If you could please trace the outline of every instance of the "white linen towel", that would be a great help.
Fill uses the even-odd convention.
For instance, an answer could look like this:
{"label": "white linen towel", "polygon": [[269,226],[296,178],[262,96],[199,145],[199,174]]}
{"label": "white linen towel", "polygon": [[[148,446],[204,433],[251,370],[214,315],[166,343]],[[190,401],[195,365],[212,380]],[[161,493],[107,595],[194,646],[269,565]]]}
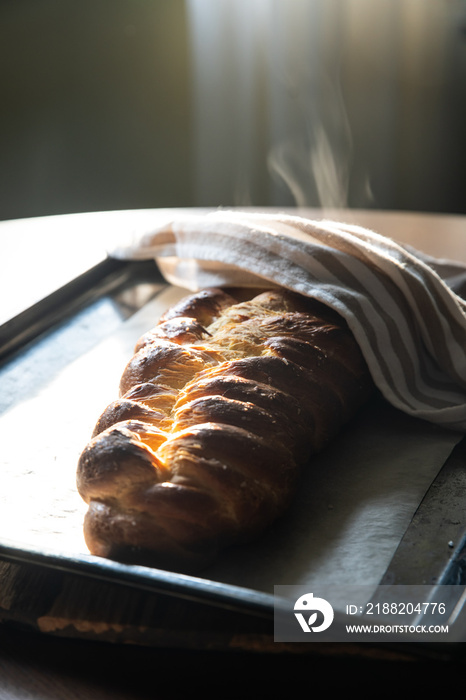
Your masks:
{"label": "white linen towel", "polygon": [[363,227],[325,220],[319,221],[286,214],[217,210],[206,214],[183,214],[109,252],[114,257],[132,259],[154,258],[168,282],[194,291],[207,286],[250,286],[279,285],[316,299],[333,308],[345,318],[361,348],[376,385],[387,400],[395,407],[409,414],[455,430],[466,431],[466,303],[456,292],[466,280],[466,267],[452,262],[433,259]]}

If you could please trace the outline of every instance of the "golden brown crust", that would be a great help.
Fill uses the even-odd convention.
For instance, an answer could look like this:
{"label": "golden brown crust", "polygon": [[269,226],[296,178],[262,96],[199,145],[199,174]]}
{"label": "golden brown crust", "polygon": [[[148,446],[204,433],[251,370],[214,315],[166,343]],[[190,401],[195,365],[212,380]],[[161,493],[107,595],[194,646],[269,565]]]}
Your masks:
{"label": "golden brown crust", "polygon": [[120,397],[104,411],[78,464],[77,488],[89,506],[84,531],[90,551],[98,555],[192,572],[210,562],[222,548],[254,538],[286,510],[293,496],[302,467],[313,453],[323,448],[371,394],[372,383],[360,350],[341,317],[317,302],[283,290],[258,293],[254,298],[236,302],[230,294],[214,288],[188,297],[165,313],[157,325],[137,342],[135,352],[121,376]]}

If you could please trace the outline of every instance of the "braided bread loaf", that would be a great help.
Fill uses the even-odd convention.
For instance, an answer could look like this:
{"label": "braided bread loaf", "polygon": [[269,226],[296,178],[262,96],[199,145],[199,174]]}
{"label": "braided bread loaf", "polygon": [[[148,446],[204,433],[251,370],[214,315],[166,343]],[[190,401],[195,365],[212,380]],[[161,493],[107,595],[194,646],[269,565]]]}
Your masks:
{"label": "braided bread loaf", "polygon": [[372,393],[372,382],[358,346],[342,318],[320,303],[284,290],[261,292],[251,299],[239,302],[224,290],[210,289],[190,296],[167,311],[156,326],[136,343],[135,354],[122,373],[119,399],[106,408],[78,462],[77,485],[81,496],[89,505],[84,524],[85,538],[91,553],[129,562],[144,563],[180,571],[194,571],[212,561],[220,549],[255,538],[288,507],[296,488],[300,471],[313,453],[321,449]]}

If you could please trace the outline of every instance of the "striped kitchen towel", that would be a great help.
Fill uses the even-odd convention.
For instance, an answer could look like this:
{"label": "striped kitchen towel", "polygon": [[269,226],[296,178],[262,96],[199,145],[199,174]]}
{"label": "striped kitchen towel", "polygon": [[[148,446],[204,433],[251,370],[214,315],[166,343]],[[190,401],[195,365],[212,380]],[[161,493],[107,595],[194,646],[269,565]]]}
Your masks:
{"label": "striped kitchen towel", "polygon": [[136,259],[155,258],[167,281],[190,290],[221,285],[264,286],[264,282],[279,285],[316,299],[333,308],[345,318],[362,350],[377,387],[391,404],[409,414],[455,430],[466,431],[466,303],[456,291],[466,280],[466,267],[428,257],[365,228],[332,221],[318,221],[285,214],[217,210],[206,214],[185,214],[164,224],[110,253],[115,257]]}

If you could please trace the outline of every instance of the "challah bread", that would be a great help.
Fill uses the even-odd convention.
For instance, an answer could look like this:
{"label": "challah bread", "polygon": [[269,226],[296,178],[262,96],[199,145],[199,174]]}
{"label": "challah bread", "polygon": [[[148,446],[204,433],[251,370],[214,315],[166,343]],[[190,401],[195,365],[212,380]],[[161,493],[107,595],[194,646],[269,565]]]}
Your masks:
{"label": "challah bread", "polygon": [[120,384],[120,398],[107,407],[97,423],[92,439],[80,457],[77,476],[78,491],[89,505],[84,524],[84,535],[91,554],[191,573],[210,563],[221,549],[256,538],[287,509],[296,490],[300,472],[314,452],[321,450],[372,394],[372,380],[358,346],[343,320],[325,305],[282,289],[251,294],[252,298],[240,301],[225,290],[212,289],[191,295],[165,313],[154,328],[137,341],[135,353],[124,370]]}

